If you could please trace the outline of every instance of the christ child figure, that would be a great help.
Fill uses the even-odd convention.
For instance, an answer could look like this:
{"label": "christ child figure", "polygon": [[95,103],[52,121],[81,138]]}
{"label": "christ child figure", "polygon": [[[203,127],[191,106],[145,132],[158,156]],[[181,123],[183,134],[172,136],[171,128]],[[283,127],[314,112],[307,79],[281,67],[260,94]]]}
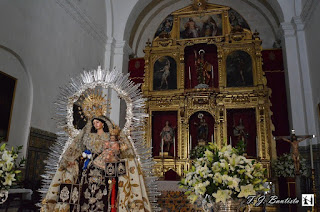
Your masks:
{"label": "christ child figure", "polygon": [[120,130],[117,128],[115,128],[110,130],[110,139],[107,141],[105,141],[104,148],[102,152],[93,162],[96,166],[102,169],[106,168],[105,167],[106,162],[115,162],[119,160],[120,148],[119,142]]}

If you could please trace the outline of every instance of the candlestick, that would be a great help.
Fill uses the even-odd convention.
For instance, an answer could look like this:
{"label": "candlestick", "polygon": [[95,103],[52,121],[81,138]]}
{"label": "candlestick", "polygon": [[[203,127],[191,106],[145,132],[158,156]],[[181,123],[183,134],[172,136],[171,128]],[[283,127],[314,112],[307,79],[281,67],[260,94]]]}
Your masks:
{"label": "candlestick", "polygon": [[190,88],[192,88],[191,79],[191,69],[189,65],[189,82]]}
{"label": "candlestick", "polygon": [[175,140],[175,136],[173,137],[174,151],[174,159],[176,156],[176,147]]}
{"label": "candlestick", "polygon": [[314,169],[313,153],[312,140],[311,138],[310,140],[310,155],[311,165],[311,169]]}

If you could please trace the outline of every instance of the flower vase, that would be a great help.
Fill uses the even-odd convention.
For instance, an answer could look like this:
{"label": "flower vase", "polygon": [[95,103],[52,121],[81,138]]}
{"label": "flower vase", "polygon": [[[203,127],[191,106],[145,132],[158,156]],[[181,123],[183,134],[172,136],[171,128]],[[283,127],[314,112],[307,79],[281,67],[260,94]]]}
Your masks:
{"label": "flower vase", "polygon": [[236,212],[240,211],[243,207],[245,207],[243,199],[227,199],[225,203],[221,202],[215,203],[213,204],[212,209],[211,211],[218,212]]}
{"label": "flower vase", "polygon": [[0,206],[2,204],[7,200],[8,196],[8,190],[0,190]]}

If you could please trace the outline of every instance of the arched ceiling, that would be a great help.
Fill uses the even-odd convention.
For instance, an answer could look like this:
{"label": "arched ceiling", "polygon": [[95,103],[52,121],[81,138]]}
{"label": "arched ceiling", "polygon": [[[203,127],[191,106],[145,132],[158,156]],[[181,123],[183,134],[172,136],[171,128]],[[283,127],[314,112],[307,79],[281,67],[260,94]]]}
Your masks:
{"label": "arched ceiling", "polygon": [[[179,0],[137,0],[137,1],[130,14],[127,21],[124,33],[124,40],[128,42],[129,45],[137,56],[143,56],[143,51],[145,44],[148,39],[152,40],[154,34],[157,28],[166,16],[175,11],[189,5],[193,1]],[[274,41],[278,38],[279,24],[284,21],[283,13],[277,0],[241,0],[237,1],[231,0],[209,0],[208,3],[229,6],[238,12],[246,19],[252,30],[257,29],[263,42],[263,48],[271,48]]]}

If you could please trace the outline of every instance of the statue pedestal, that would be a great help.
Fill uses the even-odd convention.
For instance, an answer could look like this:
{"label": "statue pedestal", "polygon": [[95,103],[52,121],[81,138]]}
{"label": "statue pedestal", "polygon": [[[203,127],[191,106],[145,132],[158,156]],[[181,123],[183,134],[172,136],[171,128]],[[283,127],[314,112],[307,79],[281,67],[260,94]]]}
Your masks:
{"label": "statue pedestal", "polygon": [[200,146],[205,146],[206,144],[206,142],[204,141],[199,141],[198,144]]}
{"label": "statue pedestal", "polygon": [[160,159],[164,158],[169,159],[174,157],[170,155],[169,156],[169,152],[162,152],[164,153],[160,152],[159,155],[160,156],[156,156],[153,158]]}
{"label": "statue pedestal", "polygon": [[195,88],[200,89],[205,88],[209,88],[209,85],[205,84],[197,84],[199,85],[195,86]]}
{"label": "statue pedestal", "polygon": [[162,156],[165,157],[169,156],[169,153],[167,152],[160,152],[159,154],[162,158]]}

